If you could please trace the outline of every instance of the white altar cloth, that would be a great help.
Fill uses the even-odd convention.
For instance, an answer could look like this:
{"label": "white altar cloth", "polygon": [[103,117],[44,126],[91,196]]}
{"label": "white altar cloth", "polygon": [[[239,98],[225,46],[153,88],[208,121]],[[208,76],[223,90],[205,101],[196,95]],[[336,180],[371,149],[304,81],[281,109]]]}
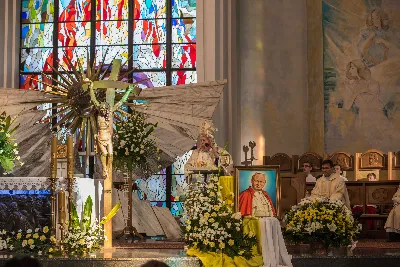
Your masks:
{"label": "white altar cloth", "polygon": [[280,222],[277,218],[273,217],[263,217],[259,218],[261,237],[262,251],[262,255],[264,263],[263,267],[293,267],[291,260],[292,256],[288,254],[281,230]]}

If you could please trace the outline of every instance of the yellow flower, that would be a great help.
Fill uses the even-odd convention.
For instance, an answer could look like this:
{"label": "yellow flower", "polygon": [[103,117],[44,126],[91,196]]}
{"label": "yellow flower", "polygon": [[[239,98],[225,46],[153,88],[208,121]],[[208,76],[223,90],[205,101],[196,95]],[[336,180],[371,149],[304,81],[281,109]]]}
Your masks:
{"label": "yellow flower", "polygon": [[229,245],[232,246],[234,245],[234,240],[230,239],[228,242]]}
{"label": "yellow flower", "polygon": [[190,220],[186,220],[187,225],[188,224],[191,224],[191,221]]}
{"label": "yellow flower", "polygon": [[27,245],[33,245],[34,244],[34,240],[33,239],[29,239],[27,243],[29,244]]}
{"label": "yellow flower", "polygon": [[225,249],[225,244],[223,243],[219,243],[219,248],[223,249],[224,247]]}
{"label": "yellow flower", "polygon": [[46,233],[49,231],[48,225],[47,227],[46,225],[43,229],[43,232]]}
{"label": "yellow flower", "polygon": [[46,240],[46,238],[43,234],[41,237],[40,235],[40,240],[42,241]]}
{"label": "yellow flower", "polygon": [[50,239],[51,242],[56,243],[57,241],[55,237],[53,236],[51,236]]}
{"label": "yellow flower", "polygon": [[187,227],[186,225],[186,229],[188,232],[191,228],[191,226],[189,224]]}
{"label": "yellow flower", "polygon": [[31,237],[31,234],[27,234],[26,236],[26,240],[27,239]]}
{"label": "yellow flower", "polygon": [[215,243],[213,242],[211,242],[209,243],[210,247],[215,247]]}
{"label": "yellow flower", "polygon": [[39,237],[38,233],[35,233],[33,236],[34,239],[38,239]]}
{"label": "yellow flower", "polygon": [[214,211],[211,215],[212,217],[216,217],[217,215]]}
{"label": "yellow flower", "polygon": [[210,216],[210,214],[209,213],[205,213],[204,216],[205,218],[206,216],[206,218]]}
{"label": "yellow flower", "polygon": [[84,239],[81,239],[77,242],[81,245],[83,245],[85,243]]}
{"label": "yellow flower", "polygon": [[22,235],[23,234],[19,233],[17,235],[17,239],[21,239]]}
{"label": "yellow flower", "polygon": [[213,223],[215,220],[212,218],[211,217],[208,221],[211,223]]}
{"label": "yellow flower", "polygon": [[217,211],[219,211],[220,207],[218,206],[214,206],[214,209]]}
{"label": "yellow flower", "polygon": [[49,248],[48,252],[50,253],[53,252],[53,248]]}

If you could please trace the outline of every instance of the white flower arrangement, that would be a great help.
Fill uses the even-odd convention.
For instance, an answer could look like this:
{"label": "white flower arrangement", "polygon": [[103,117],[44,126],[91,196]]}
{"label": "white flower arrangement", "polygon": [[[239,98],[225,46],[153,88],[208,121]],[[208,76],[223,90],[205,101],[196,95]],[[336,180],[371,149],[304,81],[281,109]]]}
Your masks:
{"label": "white flower arrangement", "polygon": [[184,224],[184,237],[188,247],[192,247],[205,252],[222,252],[232,258],[235,256],[242,256],[249,260],[252,256],[252,249],[257,243],[257,239],[255,235],[251,233],[247,234],[243,234],[243,225],[241,213],[234,213],[228,205],[222,199],[219,192],[218,176],[212,176],[208,184],[199,182],[190,185],[186,193],[184,204],[184,211],[182,219]]}
{"label": "white flower arrangement", "polygon": [[286,240],[293,243],[305,243],[320,242],[326,247],[332,246],[336,247],[345,246],[353,247],[360,232],[360,225],[354,219],[350,210],[340,201],[335,201],[317,198],[319,199],[304,199],[297,205],[293,206],[290,210],[284,217],[285,228],[284,226],[283,231]]}
{"label": "white flower arrangement", "polygon": [[155,138],[153,138],[153,133],[157,126],[158,125],[146,122],[144,115],[134,111],[132,113],[126,116],[126,120],[116,122],[116,130],[113,137],[114,151],[114,166],[119,170],[130,173],[138,173],[145,176],[147,175],[151,176],[158,166],[159,156],[159,149],[157,148]]}
{"label": "white flower arrangement", "polygon": [[9,115],[8,117],[4,111],[0,116],[0,165],[6,173],[10,172],[14,169],[16,160],[22,167],[23,163],[20,160],[18,145],[15,141],[15,139],[11,138],[14,132],[18,129],[19,125],[18,125],[11,129],[11,126],[15,120],[15,117],[13,120]]}

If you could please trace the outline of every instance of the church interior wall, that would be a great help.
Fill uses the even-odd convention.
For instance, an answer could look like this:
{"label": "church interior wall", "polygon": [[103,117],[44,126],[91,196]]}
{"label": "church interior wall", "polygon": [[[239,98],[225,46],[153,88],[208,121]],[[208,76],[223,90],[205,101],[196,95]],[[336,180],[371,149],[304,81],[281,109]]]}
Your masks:
{"label": "church interior wall", "polygon": [[253,140],[257,143],[257,152],[258,164],[262,163],[262,156],[281,152],[289,154],[301,154],[308,150],[308,121],[307,72],[307,12],[305,0],[297,1],[255,0],[257,1],[240,1],[239,11],[240,15],[239,44],[240,48],[239,57],[240,66],[241,126],[241,145]]}

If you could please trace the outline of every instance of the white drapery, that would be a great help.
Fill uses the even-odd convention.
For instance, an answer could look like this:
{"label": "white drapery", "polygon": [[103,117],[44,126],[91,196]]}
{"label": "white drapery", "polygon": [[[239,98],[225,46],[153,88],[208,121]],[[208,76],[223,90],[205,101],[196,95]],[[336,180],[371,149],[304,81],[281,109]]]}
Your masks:
{"label": "white drapery", "polygon": [[264,263],[263,267],[293,267],[291,260],[292,256],[288,254],[286,247],[281,230],[280,224],[278,219],[274,217],[262,217],[259,219],[260,225],[261,238],[262,250],[262,255]]}

